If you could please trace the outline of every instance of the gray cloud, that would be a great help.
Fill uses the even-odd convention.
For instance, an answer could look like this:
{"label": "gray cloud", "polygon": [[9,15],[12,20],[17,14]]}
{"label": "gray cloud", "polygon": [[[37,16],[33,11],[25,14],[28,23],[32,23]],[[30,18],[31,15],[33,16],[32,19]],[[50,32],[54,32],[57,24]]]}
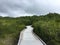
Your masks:
{"label": "gray cloud", "polygon": [[13,17],[20,16],[30,16],[28,15],[32,16],[34,14],[38,15],[43,14],[45,14],[51,12],[55,12],[60,13],[60,9],[59,11],[60,7],[60,0],[0,0],[0,15],[3,16],[9,16]]}

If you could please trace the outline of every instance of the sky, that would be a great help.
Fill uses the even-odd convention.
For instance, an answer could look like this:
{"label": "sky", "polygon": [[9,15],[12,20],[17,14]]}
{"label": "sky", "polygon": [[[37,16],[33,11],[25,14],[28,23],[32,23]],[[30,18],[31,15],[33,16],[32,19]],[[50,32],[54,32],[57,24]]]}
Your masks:
{"label": "sky", "polygon": [[50,12],[55,13],[60,13],[60,0],[0,0],[0,16],[8,16],[13,17],[26,16],[39,15],[46,14]]}

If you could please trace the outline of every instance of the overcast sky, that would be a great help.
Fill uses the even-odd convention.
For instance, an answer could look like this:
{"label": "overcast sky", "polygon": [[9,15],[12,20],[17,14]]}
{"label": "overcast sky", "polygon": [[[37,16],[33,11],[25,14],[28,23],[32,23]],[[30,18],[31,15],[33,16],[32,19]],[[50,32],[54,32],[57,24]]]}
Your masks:
{"label": "overcast sky", "polygon": [[0,16],[9,16],[13,17],[24,16],[31,16],[35,14],[37,15],[46,14],[50,12],[53,12],[60,13],[60,0],[0,0]]}

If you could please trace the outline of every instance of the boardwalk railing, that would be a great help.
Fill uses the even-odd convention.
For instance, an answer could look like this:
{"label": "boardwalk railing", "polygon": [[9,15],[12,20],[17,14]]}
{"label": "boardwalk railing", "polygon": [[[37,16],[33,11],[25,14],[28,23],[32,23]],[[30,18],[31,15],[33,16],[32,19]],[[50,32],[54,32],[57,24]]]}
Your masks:
{"label": "boardwalk railing", "polygon": [[41,41],[43,45],[47,45],[39,36],[32,31],[33,34]]}

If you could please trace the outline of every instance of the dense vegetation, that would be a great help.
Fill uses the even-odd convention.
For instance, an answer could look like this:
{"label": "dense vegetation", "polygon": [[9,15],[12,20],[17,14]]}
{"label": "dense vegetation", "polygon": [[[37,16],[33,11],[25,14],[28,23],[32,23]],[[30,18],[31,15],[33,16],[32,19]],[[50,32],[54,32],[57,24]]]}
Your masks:
{"label": "dense vegetation", "polygon": [[37,21],[33,21],[36,23],[33,23],[34,31],[37,35],[45,41],[47,45],[60,45],[60,15],[56,13],[50,13],[44,16],[40,16],[38,19],[37,17]]}
{"label": "dense vegetation", "polygon": [[0,17],[0,45],[17,45],[17,41],[20,33],[25,27],[27,25],[32,25],[34,28],[34,30],[33,30],[41,39],[45,41],[47,45],[60,45],[60,14],[54,13],[49,13],[49,14],[42,16],[44,15],[40,16],[30,16],[26,17],[28,16],[24,17],[19,17],[15,18],[9,17]]}
{"label": "dense vegetation", "polygon": [[[22,18],[0,17],[0,45],[17,45],[17,43],[21,30],[23,30],[27,24],[28,25],[29,22],[29,19],[28,18],[30,18],[28,17],[28,18],[27,17],[21,17]],[[27,19],[26,18],[27,18]]]}

